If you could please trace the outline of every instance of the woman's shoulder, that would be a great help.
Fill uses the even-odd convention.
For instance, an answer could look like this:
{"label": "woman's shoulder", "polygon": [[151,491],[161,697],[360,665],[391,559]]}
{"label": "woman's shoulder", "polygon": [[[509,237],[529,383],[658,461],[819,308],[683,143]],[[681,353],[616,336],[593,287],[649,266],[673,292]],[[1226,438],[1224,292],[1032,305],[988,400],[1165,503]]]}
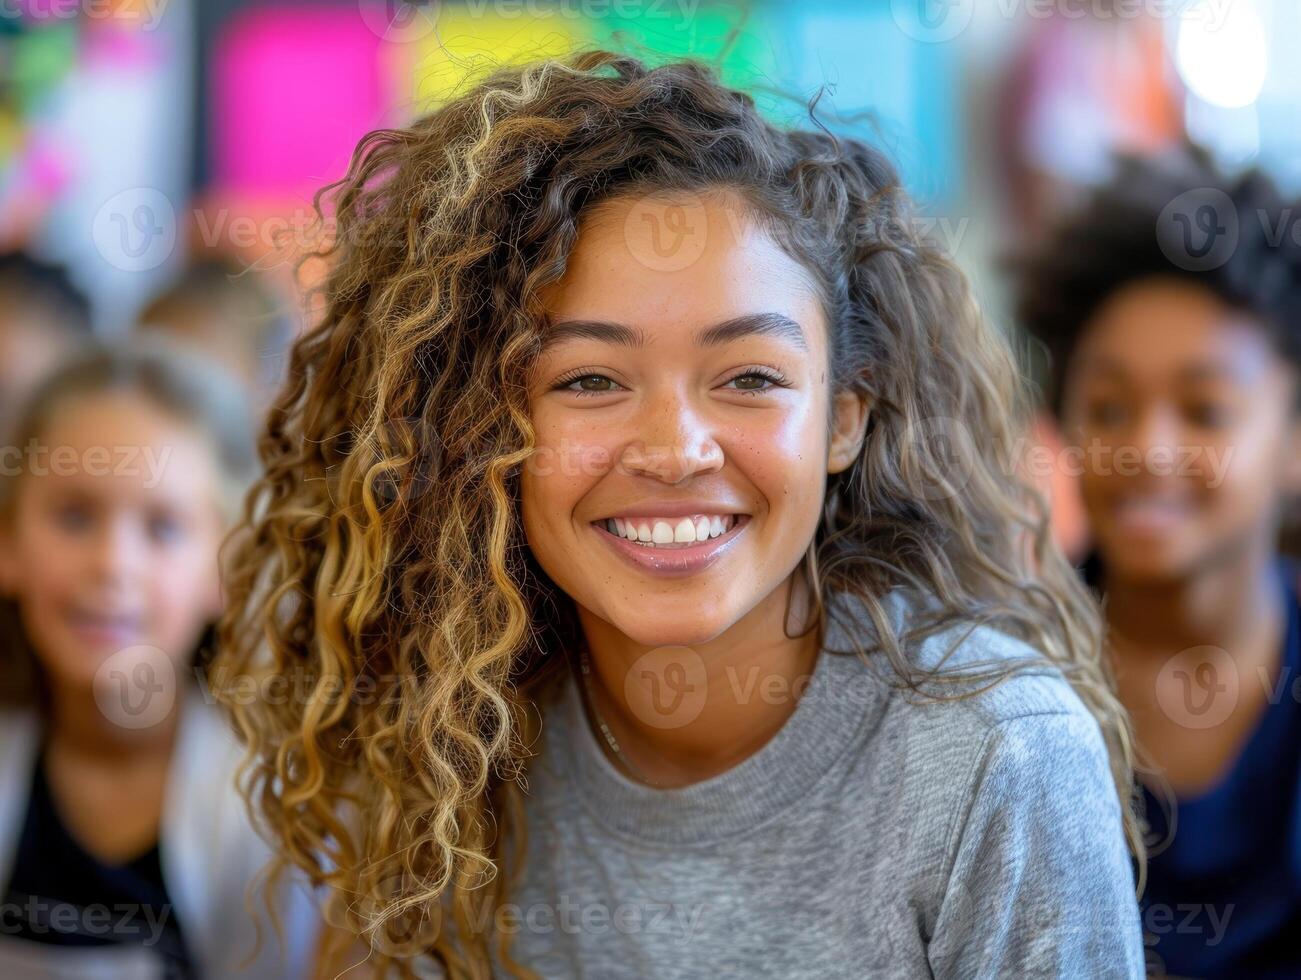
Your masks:
{"label": "woman's shoulder", "polygon": [[1091,721],[1093,717],[1059,666],[1030,643],[988,623],[970,619],[955,619],[926,632],[912,633],[921,621],[921,604],[898,589],[882,598],[882,607],[899,641],[900,653],[916,684],[910,688],[882,656],[870,618],[856,613],[829,632],[829,643],[843,642],[846,628],[858,630],[858,644],[875,649],[876,679],[890,689],[892,705],[916,721],[960,730],[969,735],[993,729],[1015,720],[1049,716],[1063,716]]}
{"label": "woman's shoulder", "polygon": [[1070,792],[1082,778],[1094,783],[1111,768],[1100,724],[1060,669],[1026,642],[988,625],[964,623],[949,627],[921,642],[909,655],[924,669],[939,665],[949,678],[923,681],[918,692],[898,687],[892,688],[889,710],[903,736],[906,752],[928,779],[945,781],[970,792],[994,767],[1037,783],[1040,775],[1055,771],[1059,777],[1045,787]]}
{"label": "woman's shoulder", "polygon": [[982,729],[990,729],[1018,720],[1057,715],[1091,720],[1092,716],[1060,666],[1026,641],[988,624],[961,622],[947,627],[919,643],[912,653],[918,666],[925,670],[936,669],[938,678],[948,674],[952,679],[947,682],[966,696],[953,703],[964,705],[963,723]]}
{"label": "woman's shoulder", "polygon": [[[875,647],[874,634],[858,637],[869,650],[866,664],[841,657],[837,686],[879,692],[860,728],[864,736],[840,791],[853,796],[853,812],[867,815],[873,833],[890,826],[889,853],[903,864],[927,870],[912,884],[920,903],[938,910],[954,893],[955,881],[979,895],[992,875],[999,883],[1035,881],[1035,889],[1046,888],[1044,874],[1031,868],[1033,857],[1054,854],[1052,874],[1065,873],[1060,887],[1081,894],[1087,890],[1069,862],[1086,858],[1110,884],[1104,907],[1112,911],[1131,908],[1122,894],[1130,885],[1120,806],[1110,755],[1100,724],[1060,669],[1027,642],[986,623],[960,621],[910,640],[906,627],[900,654],[918,673],[941,668],[950,678],[907,685]],[[896,611],[893,627],[905,628]]]}
{"label": "woman's shoulder", "polygon": [[862,722],[873,740],[872,765],[894,771],[896,790],[918,804],[953,813],[987,791],[994,776],[1024,785],[1041,785],[1045,792],[1064,797],[1111,786],[1111,761],[1100,724],[1058,666],[1025,641],[986,623],[958,621],[908,642],[906,629],[915,622],[916,603],[904,606],[893,593],[886,605],[894,627],[905,639],[900,650],[917,683],[910,687],[879,651],[870,654],[855,680],[840,678],[842,686],[876,690],[872,717]]}

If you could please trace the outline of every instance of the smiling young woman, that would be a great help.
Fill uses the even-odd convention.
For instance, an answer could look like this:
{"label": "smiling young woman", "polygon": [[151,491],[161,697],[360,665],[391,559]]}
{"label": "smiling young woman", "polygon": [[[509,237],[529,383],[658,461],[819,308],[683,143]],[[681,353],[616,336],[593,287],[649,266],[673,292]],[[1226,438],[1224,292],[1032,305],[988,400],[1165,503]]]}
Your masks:
{"label": "smiling young woman", "polygon": [[249,799],[291,863],[331,886],[345,928],[365,937],[376,970],[461,976],[861,975],[1142,975],[1142,952],[1131,858],[1142,859],[1131,799],[1129,732],[1100,657],[1097,611],[1050,542],[1040,500],[1014,473],[1022,404],[1010,351],[978,316],[960,273],[918,233],[892,167],[862,142],[775,128],[701,66],[592,54],[500,72],[407,129],[371,134],[335,192],[338,226],[323,322],[300,343],[261,449],[267,470],[234,548],[220,663],[232,675],[305,677],[309,697],[229,705],[250,747]]}

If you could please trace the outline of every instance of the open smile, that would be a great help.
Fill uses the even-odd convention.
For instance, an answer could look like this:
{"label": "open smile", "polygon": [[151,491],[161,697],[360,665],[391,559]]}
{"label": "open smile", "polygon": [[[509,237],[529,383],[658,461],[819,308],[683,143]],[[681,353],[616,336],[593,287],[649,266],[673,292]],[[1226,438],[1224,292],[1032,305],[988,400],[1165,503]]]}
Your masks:
{"label": "open smile", "polygon": [[637,569],[657,575],[672,577],[695,574],[707,568],[726,554],[750,523],[750,514],[698,514],[681,517],[655,518],[612,518],[591,522],[591,526],[606,544]]}

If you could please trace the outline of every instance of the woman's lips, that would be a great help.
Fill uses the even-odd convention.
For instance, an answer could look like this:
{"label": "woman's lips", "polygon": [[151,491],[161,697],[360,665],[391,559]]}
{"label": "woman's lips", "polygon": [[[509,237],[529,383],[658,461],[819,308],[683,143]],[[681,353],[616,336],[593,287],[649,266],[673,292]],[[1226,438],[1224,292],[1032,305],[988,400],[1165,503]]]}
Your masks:
{"label": "woman's lips", "polygon": [[69,614],[66,621],[71,631],[83,642],[96,647],[124,647],[136,643],[141,633],[141,617],[131,614],[107,614],[76,611]]}
{"label": "woman's lips", "polygon": [[661,577],[680,577],[695,574],[709,567],[730,551],[734,543],[747,529],[751,519],[749,515],[737,514],[731,528],[718,537],[689,544],[678,544],[659,546],[631,541],[610,532],[603,526],[603,522],[589,524],[595,533],[624,560],[640,571]]}
{"label": "woman's lips", "polygon": [[1116,528],[1123,533],[1141,535],[1165,534],[1180,529],[1192,516],[1191,502],[1181,498],[1133,497],[1115,501],[1111,508],[1111,518]]}

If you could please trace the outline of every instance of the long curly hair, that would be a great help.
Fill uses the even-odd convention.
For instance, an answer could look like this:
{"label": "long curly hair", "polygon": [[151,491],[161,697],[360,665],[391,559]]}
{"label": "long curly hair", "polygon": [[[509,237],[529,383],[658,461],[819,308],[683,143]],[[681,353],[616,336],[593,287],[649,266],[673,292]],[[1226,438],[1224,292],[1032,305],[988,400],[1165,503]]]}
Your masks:
{"label": "long curly hair", "polygon": [[[228,543],[228,602],[215,674],[244,681],[219,690],[249,747],[242,791],[281,856],[329,889],[350,930],[367,938],[381,972],[411,976],[413,954],[429,952],[451,977],[489,976],[494,948],[514,974],[528,976],[491,920],[524,859],[521,781],[541,726],[541,706],[579,639],[572,600],[551,583],[529,553],[520,524],[519,473],[535,448],[524,381],[548,328],[538,290],[562,277],[584,210],[622,194],[724,188],[740,196],[817,279],[827,309],[834,390],[858,390],[873,404],[863,451],[851,468],[830,478],[823,516],[805,560],[820,615],[834,594],[857,595],[878,627],[871,652],[904,687],[922,680],[906,652],[911,639],[956,623],[989,623],[1029,643],[1036,656],[985,671],[990,684],[1032,667],[1061,670],[1097,720],[1106,741],[1132,853],[1143,862],[1138,819],[1132,808],[1131,734],[1102,657],[1097,609],[1049,537],[1045,502],[1017,473],[1017,445],[1029,404],[1010,345],[982,320],[962,274],[923,234],[893,168],[879,151],[824,130],[787,131],[765,121],[749,96],[721,85],[710,68],[688,60],[651,67],[636,59],[601,51],[496,72],[406,128],[376,131],[363,138],[344,178],[318,193],[315,206],[332,221],[321,322],[294,346],[289,381],[274,405],[260,448],[266,472],[247,500],[244,522]],[[932,598],[924,621],[897,637],[881,597],[902,584]],[[286,676],[294,679],[295,697],[246,696]]]}

